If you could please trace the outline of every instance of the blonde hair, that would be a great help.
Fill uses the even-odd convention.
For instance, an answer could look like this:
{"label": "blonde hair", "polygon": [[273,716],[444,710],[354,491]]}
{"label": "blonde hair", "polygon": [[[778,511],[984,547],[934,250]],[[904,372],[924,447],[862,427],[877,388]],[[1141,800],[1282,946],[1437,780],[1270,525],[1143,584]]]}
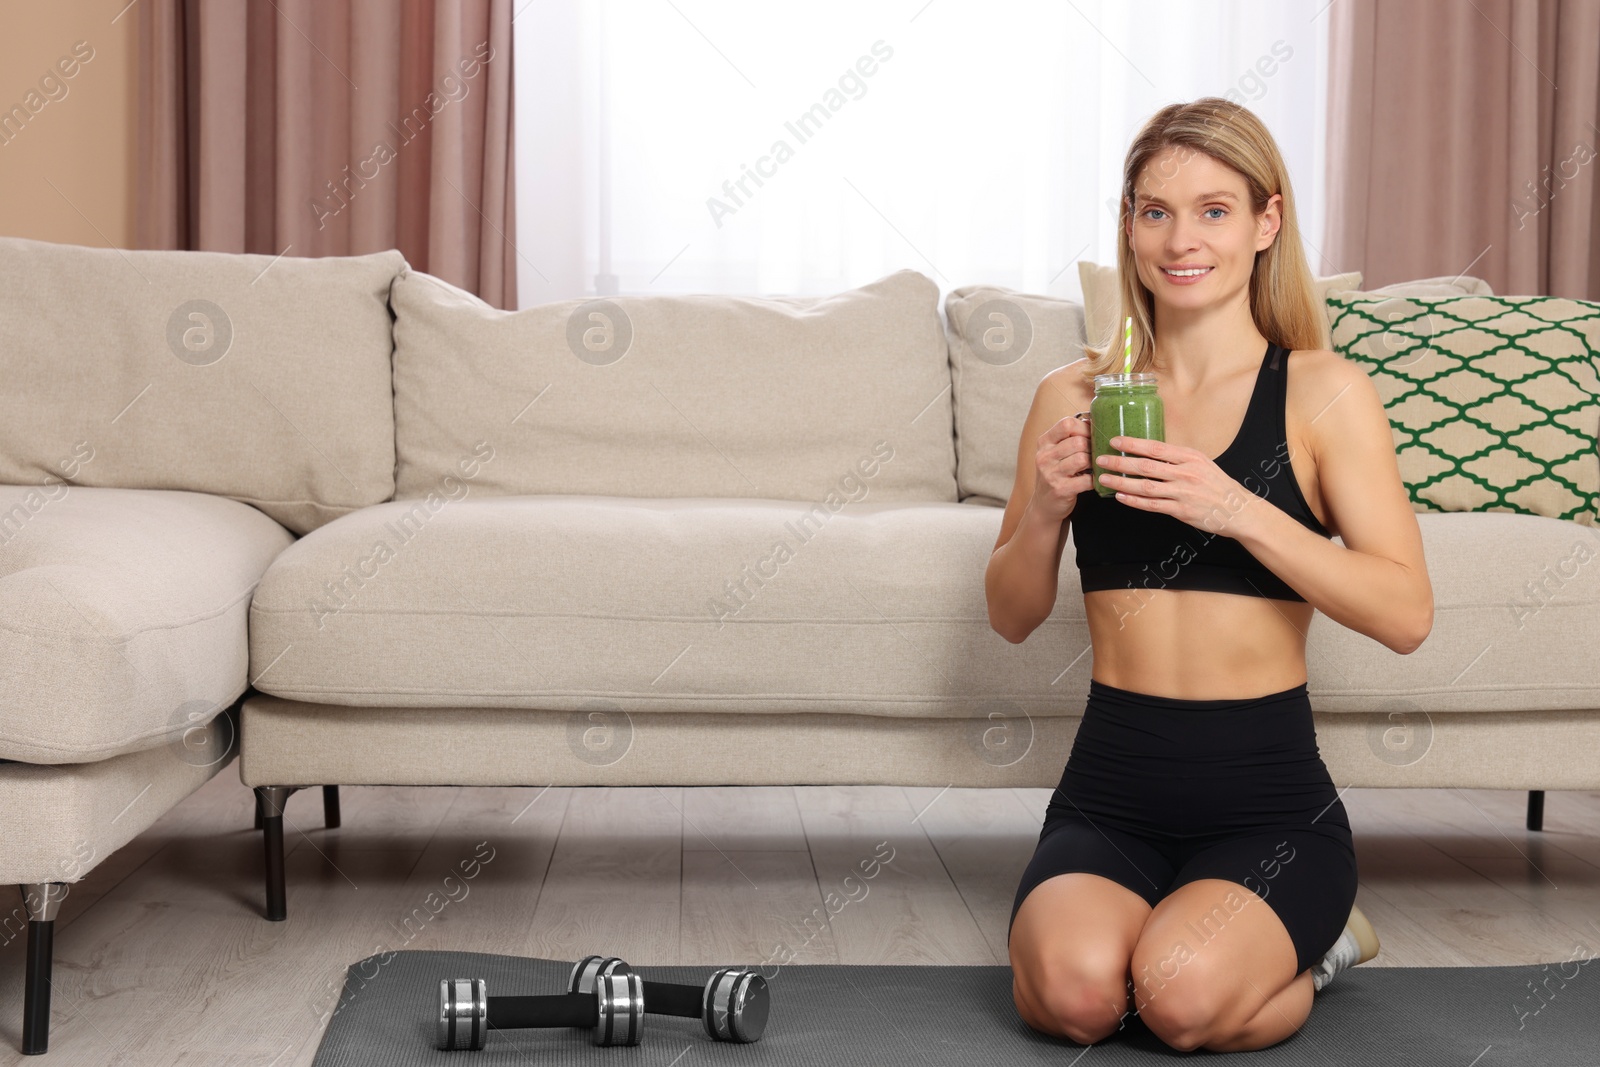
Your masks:
{"label": "blonde hair", "polygon": [[1137,373],[1153,369],[1154,298],[1136,272],[1128,231],[1135,197],[1134,183],[1147,162],[1167,147],[1185,148],[1205,154],[1244,177],[1253,214],[1260,216],[1274,192],[1280,194],[1281,226],[1271,245],[1257,253],[1249,285],[1250,308],[1256,327],[1265,338],[1290,350],[1321,348],[1320,313],[1315,300],[1312,279],[1303,251],[1293,196],[1284,161],[1271,134],[1253,111],[1225,99],[1211,95],[1185,104],[1171,104],[1158,111],[1144,124],[1128,150],[1123,171],[1123,193],[1119,213],[1118,276],[1122,311],[1113,322],[1110,336],[1086,339],[1083,348],[1088,360],[1082,374],[1090,382],[1095,374],[1121,372],[1123,358],[1122,333],[1124,317],[1132,315],[1132,370]]}

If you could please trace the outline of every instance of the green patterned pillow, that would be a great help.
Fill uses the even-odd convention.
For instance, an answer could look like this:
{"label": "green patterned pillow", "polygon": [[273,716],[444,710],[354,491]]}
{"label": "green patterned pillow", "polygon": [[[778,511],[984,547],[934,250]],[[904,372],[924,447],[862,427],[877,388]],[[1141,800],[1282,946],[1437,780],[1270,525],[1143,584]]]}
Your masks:
{"label": "green patterned pillow", "polygon": [[1333,293],[1326,298],[1334,350],[1367,368],[1384,403],[1393,433],[1400,473],[1416,511],[1506,511],[1560,518],[1594,526],[1600,499],[1600,304],[1543,296],[1469,296],[1433,299]]}

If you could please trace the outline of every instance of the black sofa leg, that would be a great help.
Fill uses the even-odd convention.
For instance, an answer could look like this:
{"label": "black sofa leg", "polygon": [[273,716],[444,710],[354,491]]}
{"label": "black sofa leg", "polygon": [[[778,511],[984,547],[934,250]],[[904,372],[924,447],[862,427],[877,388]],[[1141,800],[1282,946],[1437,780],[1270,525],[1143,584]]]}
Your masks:
{"label": "black sofa leg", "polygon": [[323,801],[325,821],[325,827],[329,829],[341,827],[341,819],[339,785],[323,785]]}
{"label": "black sofa leg", "polygon": [[263,810],[263,829],[266,906],[265,918],[270,921],[284,921],[286,917],[286,892],[283,838],[283,816],[284,804],[295,788],[280,786],[259,786],[254,789]]}
{"label": "black sofa leg", "polygon": [[255,790],[255,806],[254,829],[259,831],[264,829],[264,805],[260,793]]}
{"label": "black sofa leg", "polygon": [[1528,796],[1526,820],[1526,828],[1531,831],[1542,831],[1545,793],[1541,790],[1538,791],[1529,791]]}
{"label": "black sofa leg", "polygon": [[25,1055],[44,1054],[48,1048],[51,1002],[54,922],[67,891],[66,883],[40,883],[20,886],[29,920],[24,993],[24,1011],[22,1051]]}

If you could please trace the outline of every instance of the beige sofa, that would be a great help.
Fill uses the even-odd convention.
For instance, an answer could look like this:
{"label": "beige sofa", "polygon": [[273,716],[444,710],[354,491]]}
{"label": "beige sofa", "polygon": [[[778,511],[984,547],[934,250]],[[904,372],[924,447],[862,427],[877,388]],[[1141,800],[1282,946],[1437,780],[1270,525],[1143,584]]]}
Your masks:
{"label": "beige sofa", "polygon": [[[326,260],[102,251],[3,241],[0,478],[7,506],[52,478],[69,482],[0,551],[1,706],[0,765],[0,879],[57,893],[227,762],[226,719],[195,729],[239,698],[240,774],[262,805],[268,918],[285,918],[283,807],[296,789],[371,784],[576,785],[862,783],[1050,787],[1060,776],[1088,690],[1089,644],[1071,548],[1063,555],[1058,611],[1025,642],[1013,646],[989,629],[983,586],[1027,408],[1040,377],[1076,356],[1085,314],[1080,303],[978,286],[951,292],[942,315],[935,283],[909,270],[828,298],[622,297],[501,312],[386,255]],[[1408,657],[1320,618],[1309,633],[1309,683],[1323,755],[1340,786],[1471,786],[1529,790],[1531,806],[1545,789],[1600,789],[1600,568],[1579,568],[1527,618],[1510,610],[1596,530],[1563,520],[1501,513],[1419,514],[1437,607],[1429,641]],[[93,442],[94,459],[61,469],[79,441]],[[91,841],[92,859],[62,868],[79,840]],[[117,819],[109,817],[147,782],[156,783]]]}

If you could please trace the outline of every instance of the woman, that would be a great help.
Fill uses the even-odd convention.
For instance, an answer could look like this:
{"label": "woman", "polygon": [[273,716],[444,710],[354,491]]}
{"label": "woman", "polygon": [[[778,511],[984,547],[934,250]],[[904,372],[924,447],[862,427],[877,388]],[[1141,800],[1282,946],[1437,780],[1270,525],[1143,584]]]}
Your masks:
{"label": "woman", "polygon": [[1364,370],[1319,346],[1318,318],[1286,170],[1274,141],[1254,113],[1217,97],[1162,108],[1142,129],[1126,155],[1118,262],[1124,309],[1134,317],[1134,372],[1155,372],[1165,412],[1165,441],[1114,437],[1101,477],[1116,497],[1100,497],[1091,486],[1088,413],[1095,374],[1122,371],[1123,349],[1112,337],[1041,381],[1020,439],[1017,479],[985,579],[992,626],[1019,643],[1052,612],[1061,553],[1072,530],[1094,655],[1086,711],[1014,905],[1009,943],[1017,1010],[1032,1028],[1089,1044],[1119,1029],[1130,1010],[1173,1048],[1261,1049],[1294,1033],[1309,1015],[1312,996],[1337,970],[1377,954],[1377,937],[1353,905],[1358,877],[1347,815],[1315,745],[1304,646],[1314,610],[1405,655],[1431,632],[1433,605],[1418,526],[1400,478],[1384,406]]}

